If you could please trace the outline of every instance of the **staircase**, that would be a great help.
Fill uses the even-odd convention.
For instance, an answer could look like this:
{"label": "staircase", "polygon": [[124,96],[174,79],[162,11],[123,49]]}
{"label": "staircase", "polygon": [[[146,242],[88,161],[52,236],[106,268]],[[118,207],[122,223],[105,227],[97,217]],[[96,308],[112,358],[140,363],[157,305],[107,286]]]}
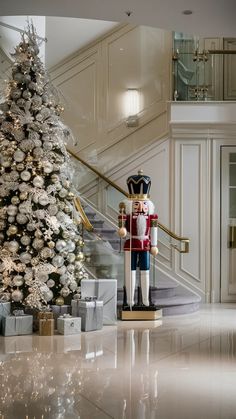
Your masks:
{"label": "staircase", "polygon": [[[122,252],[120,254],[120,240],[116,233],[116,229],[109,225],[107,221],[102,220],[92,208],[87,205],[84,209],[87,216],[94,228],[94,232],[102,238],[100,242],[95,240],[94,244],[91,243],[91,237],[92,233],[85,232],[84,238],[90,251],[91,255],[91,259],[89,267],[97,278],[116,278],[118,283],[118,293],[117,298],[119,310],[122,306],[123,302],[123,292],[124,272]],[[158,272],[155,276],[159,279],[157,287],[150,287],[150,296],[153,303],[157,306],[162,309],[164,316],[186,314],[194,312],[199,309],[201,298],[173,280]],[[137,289],[135,296],[137,302]]]}

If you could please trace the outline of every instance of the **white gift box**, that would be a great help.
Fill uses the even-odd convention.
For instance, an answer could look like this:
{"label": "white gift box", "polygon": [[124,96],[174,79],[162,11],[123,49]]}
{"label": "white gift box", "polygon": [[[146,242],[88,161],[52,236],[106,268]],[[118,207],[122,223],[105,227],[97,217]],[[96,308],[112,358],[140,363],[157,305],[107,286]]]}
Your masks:
{"label": "white gift box", "polygon": [[113,279],[101,279],[95,280],[92,279],[88,280],[81,280],[81,298],[84,299],[92,296],[96,296],[98,301],[103,301],[103,325],[111,325],[116,324],[117,320],[117,280]]}
{"label": "white gift box", "polygon": [[79,315],[81,319],[81,330],[83,331],[87,331],[98,330],[102,329],[103,323],[103,302],[94,300],[90,301],[83,300],[79,300],[78,304],[79,308]]}
{"label": "white gift box", "polygon": [[81,318],[77,317],[58,317],[57,322],[57,329],[58,333],[65,335],[73,335],[81,333]]}

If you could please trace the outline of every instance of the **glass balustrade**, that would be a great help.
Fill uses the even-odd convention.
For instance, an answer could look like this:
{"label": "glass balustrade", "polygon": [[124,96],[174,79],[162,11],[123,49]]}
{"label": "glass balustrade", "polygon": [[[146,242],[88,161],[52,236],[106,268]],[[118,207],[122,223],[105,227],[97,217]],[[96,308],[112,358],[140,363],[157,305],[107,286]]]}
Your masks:
{"label": "glass balustrade", "polygon": [[236,59],[236,38],[202,38],[191,36],[181,33],[175,32],[173,38],[173,100],[178,101],[211,101],[236,100],[235,87]]}

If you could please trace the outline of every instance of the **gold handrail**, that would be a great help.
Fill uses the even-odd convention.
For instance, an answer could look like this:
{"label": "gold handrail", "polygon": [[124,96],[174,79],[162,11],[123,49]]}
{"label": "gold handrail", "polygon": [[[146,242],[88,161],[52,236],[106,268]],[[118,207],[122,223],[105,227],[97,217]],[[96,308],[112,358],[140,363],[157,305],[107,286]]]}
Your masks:
{"label": "gold handrail", "polygon": [[77,197],[74,198],[74,203],[76,208],[80,215],[82,222],[84,226],[87,231],[93,231],[93,227],[84,211],[83,207],[82,206],[79,198]]}
{"label": "gold handrail", "polygon": [[[101,173],[96,169],[92,166],[86,162],[80,157],[78,157],[75,153],[68,149],[67,150],[73,157],[79,161],[84,165],[87,167],[99,177],[105,181],[121,193],[128,198],[129,194],[113,182],[107,177]],[[161,223],[158,220],[158,227],[172,238],[183,243],[184,243],[184,249],[178,249],[177,245],[175,245],[171,244],[171,246],[181,253],[188,253],[189,251],[189,239],[185,237],[182,237],[174,233]],[[85,227],[88,231],[92,231],[93,230],[93,226],[92,225],[89,221],[85,213],[78,197],[76,198],[75,199],[75,205],[81,216],[82,221]]]}

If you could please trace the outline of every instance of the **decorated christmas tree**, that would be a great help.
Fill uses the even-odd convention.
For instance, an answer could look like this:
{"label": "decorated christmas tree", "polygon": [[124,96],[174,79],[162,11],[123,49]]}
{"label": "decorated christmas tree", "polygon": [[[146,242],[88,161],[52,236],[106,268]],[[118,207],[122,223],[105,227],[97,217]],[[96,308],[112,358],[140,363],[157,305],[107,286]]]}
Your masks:
{"label": "decorated christmas tree", "polygon": [[74,207],[74,194],[71,183],[71,168],[64,141],[69,132],[58,117],[62,109],[57,100],[53,89],[39,56],[37,37],[33,26],[29,26],[20,43],[15,49],[12,76],[8,83],[5,102],[0,105],[0,197],[0,299],[22,305],[39,308],[49,303],[63,304],[64,298],[78,292],[78,284],[82,277],[86,275],[82,266],[83,254],[83,242],[79,229],[79,219]]}

